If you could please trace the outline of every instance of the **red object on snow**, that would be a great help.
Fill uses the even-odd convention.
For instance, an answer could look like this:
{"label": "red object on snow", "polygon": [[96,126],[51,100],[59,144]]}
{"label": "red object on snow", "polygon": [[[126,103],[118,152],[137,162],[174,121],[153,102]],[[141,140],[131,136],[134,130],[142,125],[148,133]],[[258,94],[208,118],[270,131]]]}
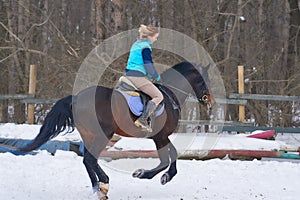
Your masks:
{"label": "red object on snow", "polygon": [[252,134],[247,136],[247,137],[251,138],[266,139],[275,139],[276,130],[275,132],[275,130],[266,130],[268,131],[264,131],[257,133],[259,132],[256,132]]}

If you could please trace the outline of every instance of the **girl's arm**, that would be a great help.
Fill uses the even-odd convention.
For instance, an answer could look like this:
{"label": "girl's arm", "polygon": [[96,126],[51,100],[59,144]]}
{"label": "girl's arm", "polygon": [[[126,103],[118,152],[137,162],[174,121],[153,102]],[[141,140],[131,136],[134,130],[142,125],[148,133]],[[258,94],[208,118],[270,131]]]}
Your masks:
{"label": "girl's arm", "polygon": [[153,64],[151,53],[151,50],[148,48],[146,48],[142,50],[142,54],[144,65],[147,75],[148,76],[151,78],[153,78],[158,81],[160,80],[160,76],[157,72]]}

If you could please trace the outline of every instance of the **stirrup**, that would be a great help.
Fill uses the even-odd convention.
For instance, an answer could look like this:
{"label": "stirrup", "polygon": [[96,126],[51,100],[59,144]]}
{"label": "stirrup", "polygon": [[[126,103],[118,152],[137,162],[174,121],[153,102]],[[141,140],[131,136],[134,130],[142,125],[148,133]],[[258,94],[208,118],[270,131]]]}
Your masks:
{"label": "stirrup", "polygon": [[137,127],[142,128],[144,130],[148,132],[152,132],[152,128],[148,125],[145,126],[143,123],[142,124],[138,118],[134,123]]}

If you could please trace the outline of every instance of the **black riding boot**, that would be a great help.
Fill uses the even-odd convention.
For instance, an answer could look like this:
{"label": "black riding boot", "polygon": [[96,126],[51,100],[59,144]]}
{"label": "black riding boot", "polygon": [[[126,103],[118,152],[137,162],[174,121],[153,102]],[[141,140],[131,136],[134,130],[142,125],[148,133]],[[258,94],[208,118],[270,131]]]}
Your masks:
{"label": "black riding boot", "polygon": [[134,123],[137,127],[139,127],[143,129],[145,129],[149,132],[152,132],[152,128],[149,126],[148,122],[148,118],[153,114],[157,107],[157,106],[154,102],[150,100],[147,104],[147,105],[142,114]]}

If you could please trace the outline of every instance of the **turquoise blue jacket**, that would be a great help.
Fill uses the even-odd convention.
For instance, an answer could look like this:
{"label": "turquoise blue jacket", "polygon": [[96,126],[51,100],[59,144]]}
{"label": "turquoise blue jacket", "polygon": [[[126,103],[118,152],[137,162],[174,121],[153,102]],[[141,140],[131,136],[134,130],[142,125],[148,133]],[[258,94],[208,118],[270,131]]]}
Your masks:
{"label": "turquoise blue jacket", "polygon": [[152,48],[151,46],[152,42],[146,39],[142,39],[144,40],[138,40],[132,45],[129,56],[126,69],[126,75],[129,76],[135,76],[139,77],[146,76],[151,79],[154,79],[159,80],[160,78],[153,64],[151,53],[152,53]]}

